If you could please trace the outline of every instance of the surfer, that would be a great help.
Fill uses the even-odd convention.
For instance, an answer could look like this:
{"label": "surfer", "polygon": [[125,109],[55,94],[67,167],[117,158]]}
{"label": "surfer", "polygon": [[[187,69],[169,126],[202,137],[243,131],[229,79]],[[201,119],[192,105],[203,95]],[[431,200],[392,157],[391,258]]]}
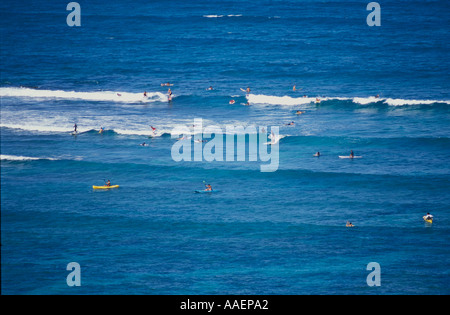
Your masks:
{"label": "surfer", "polygon": [[210,184],[206,184],[205,187],[206,187],[205,191],[212,191],[212,186]]}
{"label": "surfer", "polygon": [[320,157],[320,152],[318,152],[313,156],[317,157]]}
{"label": "surfer", "polygon": [[320,99],[318,98],[316,98],[316,103],[320,103]]}
{"label": "surfer", "polygon": [[231,104],[229,105],[235,104],[235,100],[230,100],[229,104]]}
{"label": "surfer", "polygon": [[296,89],[296,85],[293,86],[293,90],[295,93]]}
{"label": "surfer", "polygon": [[298,115],[304,114],[306,112],[298,110],[296,113]]}
{"label": "surfer", "polygon": [[433,219],[433,215],[429,214],[431,213],[426,213],[428,214],[424,216],[423,219],[425,220],[432,221]]}
{"label": "surfer", "polygon": [[146,146],[146,143],[144,141],[141,145],[140,143],[140,146]]}
{"label": "surfer", "polygon": [[292,121],[293,122],[291,122],[287,124],[284,125],[288,126],[292,126],[296,124]]}
{"label": "surfer", "polygon": [[144,95],[144,97],[147,97],[147,92],[145,90]]}
{"label": "surfer", "polygon": [[354,158],[354,154],[353,150],[351,150],[350,157],[350,158]]}
{"label": "surfer", "polygon": [[211,91],[212,89],[213,91],[213,87],[211,85],[207,90]]}
{"label": "surfer", "polygon": [[250,87],[247,87],[246,92],[248,97],[248,95],[249,95],[251,91]]}
{"label": "surfer", "polygon": [[99,133],[102,134],[104,132],[104,128],[102,127],[101,126]]}
{"label": "surfer", "polygon": [[246,102],[245,106],[250,106],[250,104],[247,100],[247,104]]}
{"label": "surfer", "polygon": [[347,221],[346,227],[354,227],[354,225],[350,222]]}
{"label": "surfer", "polygon": [[77,125],[75,122],[74,127],[74,133],[77,133]]}

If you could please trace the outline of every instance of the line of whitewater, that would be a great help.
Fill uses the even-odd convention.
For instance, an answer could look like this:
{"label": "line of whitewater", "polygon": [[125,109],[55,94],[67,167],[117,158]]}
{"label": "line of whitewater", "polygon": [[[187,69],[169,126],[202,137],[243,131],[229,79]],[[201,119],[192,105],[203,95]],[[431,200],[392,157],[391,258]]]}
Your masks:
{"label": "line of whitewater", "polygon": [[[109,91],[81,92],[57,90],[43,90],[27,88],[7,87],[0,87],[0,97],[46,98],[67,99],[73,99],[93,101],[105,101],[127,103],[167,102],[167,95],[160,92],[147,92],[147,97],[142,93],[119,92]],[[379,103],[386,104],[390,106],[420,105],[443,104],[450,105],[450,100],[423,100],[373,97],[375,96],[365,97],[302,97],[261,95],[251,94],[246,97],[250,104],[278,105],[291,106],[308,104],[334,100],[341,101],[350,101],[357,104],[364,105]]]}
{"label": "line of whitewater", "polygon": [[419,105],[444,104],[450,105],[450,100],[414,100],[373,97],[301,97],[281,96],[259,95],[251,94],[247,97],[250,104],[280,105],[285,106],[289,106],[304,105],[312,103],[316,103],[335,100],[342,101],[350,101],[357,104],[364,105],[379,103],[383,103],[392,106]]}
{"label": "line of whitewater", "polygon": [[27,88],[5,87],[0,87],[0,97],[12,97],[35,98],[73,99],[76,100],[99,101],[104,101],[124,103],[137,103],[160,102],[167,102],[167,95],[160,92],[147,92],[147,97],[142,93],[119,92],[107,91],[83,92],[56,90],[43,90]]}

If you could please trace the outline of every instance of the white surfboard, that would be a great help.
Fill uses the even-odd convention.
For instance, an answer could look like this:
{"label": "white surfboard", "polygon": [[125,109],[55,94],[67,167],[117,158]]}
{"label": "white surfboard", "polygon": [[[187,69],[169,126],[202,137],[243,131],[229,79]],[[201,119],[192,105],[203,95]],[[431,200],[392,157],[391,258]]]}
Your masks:
{"label": "white surfboard", "polygon": [[361,156],[353,156],[355,157],[347,156],[339,156],[340,159],[358,159],[363,157]]}

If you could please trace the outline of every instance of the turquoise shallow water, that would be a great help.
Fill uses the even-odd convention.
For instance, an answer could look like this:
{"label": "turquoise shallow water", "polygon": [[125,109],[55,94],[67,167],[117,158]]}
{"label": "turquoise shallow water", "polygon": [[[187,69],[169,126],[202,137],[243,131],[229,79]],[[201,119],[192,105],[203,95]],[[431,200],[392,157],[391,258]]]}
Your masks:
{"label": "turquoise shallow water", "polygon": [[[3,294],[449,294],[450,225],[449,206],[450,111],[448,47],[448,4],[439,1],[382,3],[382,28],[369,28],[365,23],[367,2],[316,1],[204,2],[171,1],[171,6],[153,2],[82,3],[82,27],[70,29],[65,23],[67,3],[28,2],[26,6],[11,2],[1,3],[2,36],[1,105],[1,282]],[[170,152],[177,140],[170,135],[197,122],[201,118],[204,125],[254,127],[280,127],[279,162],[276,172],[261,173],[262,160],[228,161],[175,162]],[[69,288],[66,283],[68,262],[81,264],[82,287]],[[368,287],[366,265],[377,261],[381,267],[381,287]],[[118,190],[94,191],[91,185],[102,185],[107,178],[121,186]],[[211,184],[218,194],[195,194],[194,190],[203,189],[203,181]],[[174,102],[167,103],[165,82],[173,83]],[[421,220],[428,211],[436,217],[432,227]],[[338,159],[352,150],[363,159]],[[70,136],[74,122],[83,134]],[[249,86],[252,90],[248,98],[240,89]],[[357,225],[352,230],[345,227],[347,220]],[[220,132],[211,138],[228,141]],[[158,130],[152,139],[150,125]],[[97,133],[101,125],[107,130],[102,134]],[[247,146],[255,140],[245,137]],[[295,83],[300,91],[291,91]],[[319,150],[321,158],[312,157]]]}

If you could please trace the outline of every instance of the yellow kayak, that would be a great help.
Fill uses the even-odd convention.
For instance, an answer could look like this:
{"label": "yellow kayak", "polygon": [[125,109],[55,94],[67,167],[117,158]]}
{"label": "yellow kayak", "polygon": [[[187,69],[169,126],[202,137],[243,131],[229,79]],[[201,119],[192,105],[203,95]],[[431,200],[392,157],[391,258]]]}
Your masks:
{"label": "yellow kayak", "polygon": [[433,223],[433,219],[426,219],[425,217],[423,218],[425,222],[430,223],[430,224]]}
{"label": "yellow kayak", "polygon": [[107,189],[105,190],[110,189],[119,188],[119,185],[113,185],[109,186],[93,186],[93,189],[102,189],[104,190]]}

